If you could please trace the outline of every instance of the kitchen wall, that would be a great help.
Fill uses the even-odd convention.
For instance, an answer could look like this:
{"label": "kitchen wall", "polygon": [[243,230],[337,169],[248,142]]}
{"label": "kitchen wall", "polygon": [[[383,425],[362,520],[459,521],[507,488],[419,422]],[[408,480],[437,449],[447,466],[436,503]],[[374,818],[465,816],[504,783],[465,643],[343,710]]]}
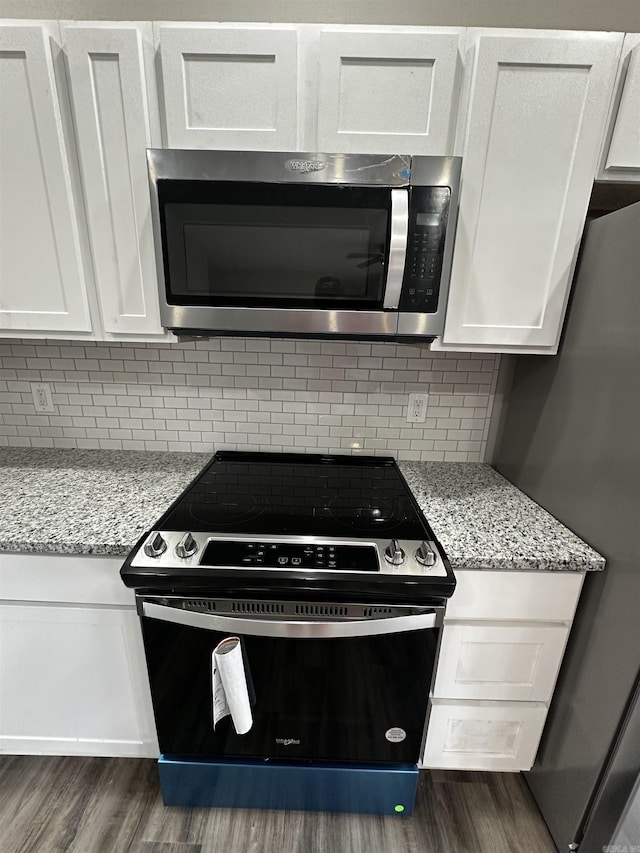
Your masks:
{"label": "kitchen wall", "polygon": [[[0,445],[152,450],[209,451],[225,449],[392,454],[400,458],[419,460],[478,461],[484,458],[500,358],[494,355],[432,352],[426,347],[392,344],[225,338],[177,344],[143,343],[43,342],[35,340],[0,340]],[[427,419],[421,424],[406,423],[407,397],[411,392],[429,393]],[[31,382],[50,382],[55,413],[36,414],[30,387]]]}
{"label": "kitchen wall", "polygon": [[504,27],[636,31],[638,27],[638,0],[561,0],[539,0],[527,3],[508,0],[391,0],[246,0],[120,0],[2,0],[3,17],[48,19],[163,20],[256,21],[314,23],[340,23],[402,25]]}

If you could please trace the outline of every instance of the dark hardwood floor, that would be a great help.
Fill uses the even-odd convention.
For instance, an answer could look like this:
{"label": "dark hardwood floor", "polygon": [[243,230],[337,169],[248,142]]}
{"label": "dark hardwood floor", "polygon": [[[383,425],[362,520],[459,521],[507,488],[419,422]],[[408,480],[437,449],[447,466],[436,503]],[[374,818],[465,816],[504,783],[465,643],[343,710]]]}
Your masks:
{"label": "dark hardwood floor", "polygon": [[446,853],[557,853],[523,779],[519,775],[436,771],[422,773],[416,809],[410,818],[301,812],[213,809],[185,809],[163,807],[154,760],[122,759],[0,756],[0,852],[8,853],[222,853]]}

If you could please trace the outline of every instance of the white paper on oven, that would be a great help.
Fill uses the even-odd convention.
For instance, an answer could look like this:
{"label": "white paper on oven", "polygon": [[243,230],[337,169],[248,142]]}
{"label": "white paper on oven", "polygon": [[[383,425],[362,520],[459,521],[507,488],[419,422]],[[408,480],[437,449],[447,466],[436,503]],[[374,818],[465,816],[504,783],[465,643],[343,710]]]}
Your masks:
{"label": "white paper on oven", "polygon": [[214,729],[220,720],[230,714],[237,734],[245,734],[251,729],[253,722],[247,682],[240,641],[239,637],[227,637],[217,645],[212,654],[212,662],[213,676],[212,680],[213,700],[213,719]]}

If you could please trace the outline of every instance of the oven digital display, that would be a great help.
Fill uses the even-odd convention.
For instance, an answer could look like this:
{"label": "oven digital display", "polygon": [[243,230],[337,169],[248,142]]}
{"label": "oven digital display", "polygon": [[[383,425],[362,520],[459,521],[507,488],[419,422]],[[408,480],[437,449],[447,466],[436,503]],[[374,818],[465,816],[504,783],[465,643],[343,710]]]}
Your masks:
{"label": "oven digital display", "polygon": [[377,554],[374,545],[345,545],[297,543],[252,542],[228,540],[210,541],[206,548],[200,566],[215,567],[230,566],[242,568],[261,568],[290,570],[311,569],[319,570],[375,572],[379,570]]}

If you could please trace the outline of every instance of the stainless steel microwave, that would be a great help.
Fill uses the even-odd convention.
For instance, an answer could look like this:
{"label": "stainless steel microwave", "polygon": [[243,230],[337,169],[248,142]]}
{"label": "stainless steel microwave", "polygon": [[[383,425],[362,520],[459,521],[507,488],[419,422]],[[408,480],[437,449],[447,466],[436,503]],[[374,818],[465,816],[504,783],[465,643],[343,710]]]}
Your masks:
{"label": "stainless steel microwave", "polygon": [[178,334],[238,334],[319,337],[432,339],[443,331],[456,224],[461,158],[451,157],[153,149],[147,151],[158,274],[162,325]]}

